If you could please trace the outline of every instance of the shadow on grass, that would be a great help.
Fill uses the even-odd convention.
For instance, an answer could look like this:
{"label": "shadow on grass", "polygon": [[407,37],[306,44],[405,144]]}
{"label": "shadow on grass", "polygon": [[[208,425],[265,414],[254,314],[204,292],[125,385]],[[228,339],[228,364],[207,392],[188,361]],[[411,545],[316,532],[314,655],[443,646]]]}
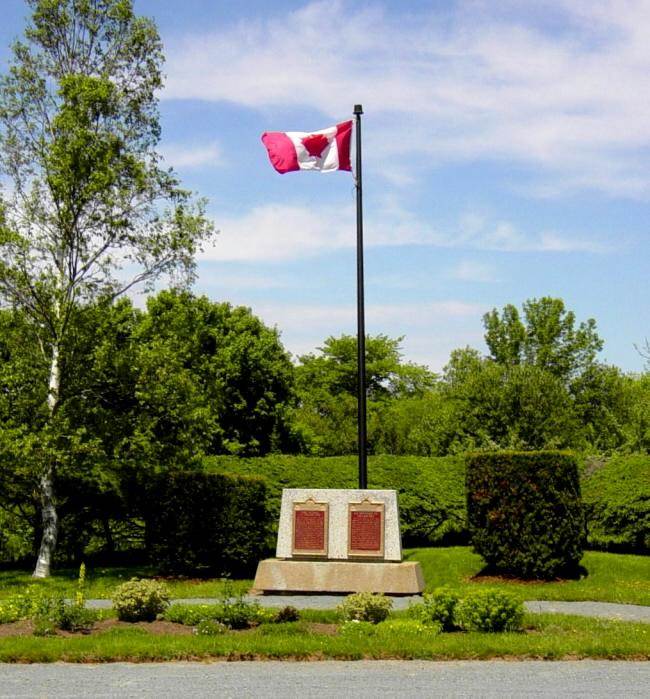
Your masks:
{"label": "shadow on grass", "polygon": [[530,584],[553,583],[557,583],[577,581],[587,578],[589,574],[588,570],[584,566],[580,565],[564,570],[561,575],[550,578],[536,578],[532,577],[528,578],[519,576],[509,572],[488,565],[469,578],[471,581],[478,582],[511,583]]}

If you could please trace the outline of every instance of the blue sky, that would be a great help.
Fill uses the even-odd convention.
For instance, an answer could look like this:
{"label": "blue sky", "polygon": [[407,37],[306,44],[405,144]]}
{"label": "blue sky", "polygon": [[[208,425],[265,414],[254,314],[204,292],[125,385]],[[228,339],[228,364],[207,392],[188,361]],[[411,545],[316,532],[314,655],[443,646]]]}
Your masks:
{"label": "blue sky", "polygon": [[[355,218],[353,181],[348,173],[274,173],[259,140],[263,130],[318,130],[350,117],[353,104],[363,103],[367,331],[404,337],[404,357],[440,370],[453,348],[468,345],[483,348],[481,315],[492,308],[544,295],[561,296],[581,321],[594,316],[606,345],[601,359],[634,372],[644,364],[634,347],[650,335],[649,283],[650,139],[650,3],[646,0],[581,0],[476,2],[287,2],[187,0],[135,0],[137,12],[155,17],[165,44],[167,83],[161,98],[163,134],[161,149],[187,185],[209,199],[209,212],[221,234],[200,258],[197,291],[216,299],[249,306],[268,323],[277,325],[287,348],[295,354],[313,350],[330,334],[355,333]],[[7,68],[9,42],[21,33],[26,10],[22,0],[3,0],[0,33],[0,70]]]}

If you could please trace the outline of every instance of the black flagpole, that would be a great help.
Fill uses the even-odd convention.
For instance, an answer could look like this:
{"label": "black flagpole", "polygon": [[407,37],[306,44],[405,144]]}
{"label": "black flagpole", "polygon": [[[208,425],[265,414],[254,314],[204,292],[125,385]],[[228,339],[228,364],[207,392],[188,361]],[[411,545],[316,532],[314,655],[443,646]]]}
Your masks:
{"label": "black flagpole", "polygon": [[366,414],[365,326],[364,293],[363,235],[362,182],[361,133],[361,116],[363,112],[362,105],[354,105],[354,113],[356,121],[356,172],[357,216],[357,328],[358,362],[358,455],[359,489],[367,489]]}

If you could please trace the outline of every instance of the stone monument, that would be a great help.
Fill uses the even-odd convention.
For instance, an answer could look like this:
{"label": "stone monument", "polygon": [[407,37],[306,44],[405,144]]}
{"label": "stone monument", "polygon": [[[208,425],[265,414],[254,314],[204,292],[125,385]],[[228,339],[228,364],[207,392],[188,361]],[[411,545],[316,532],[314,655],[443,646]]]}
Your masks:
{"label": "stone monument", "polygon": [[365,591],[396,595],[420,594],[424,588],[424,580],[419,562],[402,562],[402,555],[397,494],[395,490],[283,489],[276,553],[276,558],[264,560],[259,563],[253,588],[260,593],[347,593]]}

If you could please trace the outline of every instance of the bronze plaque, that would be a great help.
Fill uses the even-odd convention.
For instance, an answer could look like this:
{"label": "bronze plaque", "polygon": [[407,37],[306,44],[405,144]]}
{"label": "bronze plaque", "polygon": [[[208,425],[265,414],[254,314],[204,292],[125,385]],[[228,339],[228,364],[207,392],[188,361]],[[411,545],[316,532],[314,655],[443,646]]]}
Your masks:
{"label": "bronze plaque", "polygon": [[384,503],[373,503],[365,499],[362,503],[349,503],[348,550],[348,555],[366,557],[383,558],[384,552]]}
{"label": "bronze plaque", "polygon": [[293,503],[293,544],[292,551],[293,555],[312,556],[327,556],[328,532],[328,503],[317,503],[311,500],[301,503]]}

